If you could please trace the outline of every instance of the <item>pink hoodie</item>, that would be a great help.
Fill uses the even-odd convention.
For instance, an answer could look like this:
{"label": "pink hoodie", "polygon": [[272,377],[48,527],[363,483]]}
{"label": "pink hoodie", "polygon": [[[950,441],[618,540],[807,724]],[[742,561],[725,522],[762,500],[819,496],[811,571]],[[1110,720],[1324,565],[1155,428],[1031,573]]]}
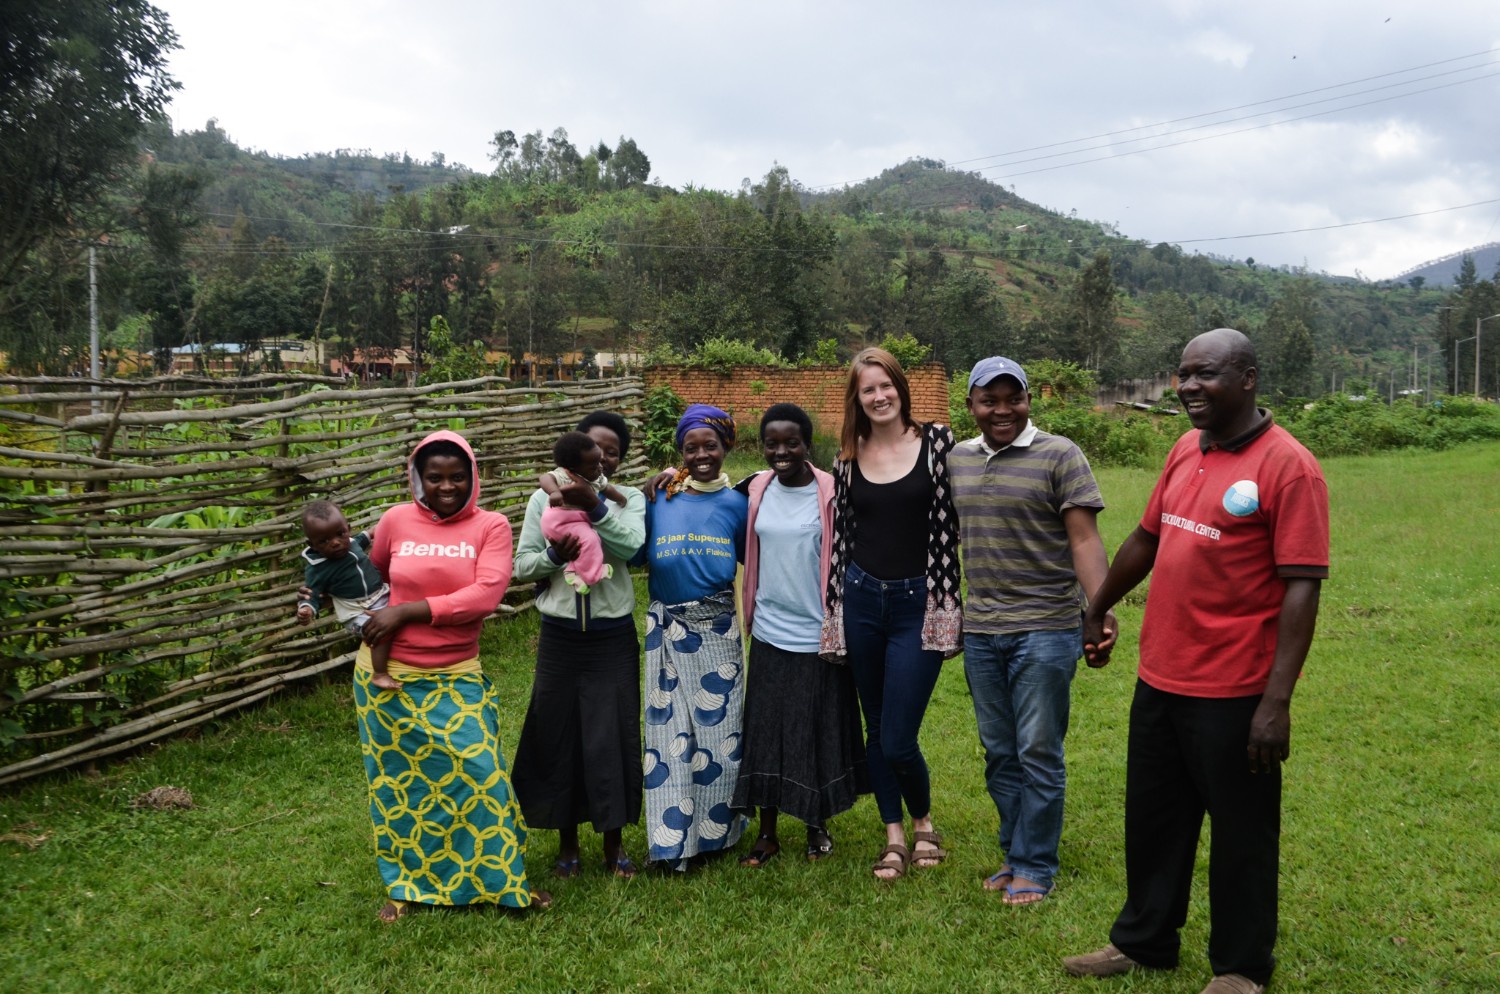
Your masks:
{"label": "pink hoodie", "polygon": [[[510,524],[504,514],[478,509],[479,483],[472,449],[463,437],[449,430],[429,434],[414,450],[407,469],[414,501],[389,508],[379,520],[368,555],[390,584],[392,605],[426,599],[431,612],[431,624],[407,624],[393,638],[391,658],[416,667],[441,667],[476,657],[482,622],[497,609],[512,574],[512,537]],[[416,471],[416,454],[424,447],[439,440],[457,443],[469,460],[472,484],[467,504],[449,518],[440,518],[425,504],[422,484]]]}

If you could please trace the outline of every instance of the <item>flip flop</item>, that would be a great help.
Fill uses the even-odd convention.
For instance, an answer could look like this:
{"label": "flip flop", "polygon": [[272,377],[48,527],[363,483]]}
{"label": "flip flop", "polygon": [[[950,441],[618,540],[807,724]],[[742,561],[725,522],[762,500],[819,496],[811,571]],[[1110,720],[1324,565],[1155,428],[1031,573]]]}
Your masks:
{"label": "flip flop", "polygon": [[[1002,899],[1003,903],[1014,906],[1025,906],[1041,903],[1050,894],[1051,887],[1018,887],[1011,885],[1006,885],[1004,889],[1006,897]],[[1030,894],[1041,895],[1033,900],[1015,900],[1017,895],[1032,895]]]}
{"label": "flip flop", "polygon": [[378,911],[378,917],[381,922],[387,924],[392,924],[408,914],[410,909],[410,902],[391,899]]}
{"label": "flip flop", "polygon": [[581,874],[581,860],[576,857],[568,860],[558,859],[554,864],[552,874],[556,879],[573,879]]}
{"label": "flip flop", "polygon": [[639,873],[639,868],[630,857],[623,855],[614,860],[605,859],[603,866],[606,871],[612,873],[616,879],[631,879]]}
{"label": "flip flop", "polygon": [[1014,877],[1014,872],[1010,866],[1002,866],[1002,868],[986,878],[982,885],[986,891],[1003,891]]}

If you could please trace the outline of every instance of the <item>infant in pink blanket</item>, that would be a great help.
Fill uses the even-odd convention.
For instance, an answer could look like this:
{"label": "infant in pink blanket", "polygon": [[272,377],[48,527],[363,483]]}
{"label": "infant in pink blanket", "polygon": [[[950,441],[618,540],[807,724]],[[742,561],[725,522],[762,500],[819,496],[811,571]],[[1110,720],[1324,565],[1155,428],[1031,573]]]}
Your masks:
{"label": "infant in pink blanket", "polygon": [[564,568],[564,579],[578,594],[587,594],[592,586],[612,574],[612,567],[605,563],[602,545],[593,527],[588,511],[567,504],[561,490],[576,479],[586,481],[602,496],[624,506],[627,498],[602,475],[600,448],[590,436],[582,432],[572,431],[562,435],[555,444],[553,452],[555,468],[539,476],[539,487],[549,495],[549,506],[544,510],[541,521],[543,536],[550,542],[556,542],[561,535],[573,535],[578,541],[580,553]]}

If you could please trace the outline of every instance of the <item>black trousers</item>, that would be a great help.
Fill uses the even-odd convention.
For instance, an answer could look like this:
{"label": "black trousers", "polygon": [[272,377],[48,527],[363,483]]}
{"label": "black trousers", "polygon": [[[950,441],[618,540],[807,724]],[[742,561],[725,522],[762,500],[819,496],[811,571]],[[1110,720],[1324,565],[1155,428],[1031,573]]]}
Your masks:
{"label": "black trousers", "polygon": [[1246,753],[1251,719],[1261,698],[1194,698],[1163,692],[1138,680],[1130,714],[1126,796],[1127,899],[1111,931],[1111,942],[1129,957],[1150,968],[1176,967],[1204,813],[1211,819],[1209,890],[1211,924],[1208,954],[1213,974],[1237,973],[1263,985],[1273,973],[1277,922],[1281,779],[1279,767],[1270,773],[1250,773]]}

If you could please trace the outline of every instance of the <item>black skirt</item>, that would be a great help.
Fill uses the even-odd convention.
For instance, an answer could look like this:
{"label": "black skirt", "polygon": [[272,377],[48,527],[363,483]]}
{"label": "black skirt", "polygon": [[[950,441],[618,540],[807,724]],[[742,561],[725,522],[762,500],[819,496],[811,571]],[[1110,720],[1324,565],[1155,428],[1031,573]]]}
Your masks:
{"label": "black skirt", "polygon": [[825,825],[830,818],[852,807],[859,795],[870,791],[857,699],[849,667],[824,661],[816,652],[789,652],[757,639],[751,639],[745,704],[743,757],[732,804],[738,810],[769,806],[811,825]]}
{"label": "black skirt", "polygon": [[516,752],[511,779],[529,827],[543,829],[569,828],[588,821],[597,832],[612,831],[640,821],[643,789],[641,719],[640,647],[633,623],[584,632],[542,621],[532,692]]}

